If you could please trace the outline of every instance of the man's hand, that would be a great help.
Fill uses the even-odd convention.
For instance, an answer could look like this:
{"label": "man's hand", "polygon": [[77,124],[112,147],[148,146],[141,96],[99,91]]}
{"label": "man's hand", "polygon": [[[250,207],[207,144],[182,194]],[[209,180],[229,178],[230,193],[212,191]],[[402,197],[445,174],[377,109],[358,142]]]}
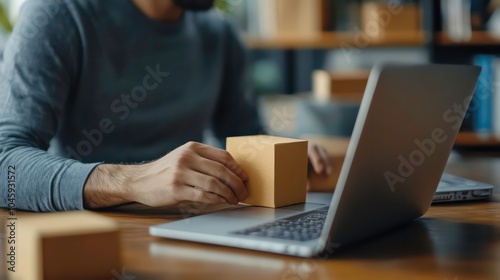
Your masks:
{"label": "man's hand", "polygon": [[327,151],[321,146],[314,144],[309,143],[308,147],[308,152],[309,162],[313,169],[316,174],[331,174],[332,170],[332,165],[329,158]]}
{"label": "man's hand", "polygon": [[84,207],[89,208],[97,208],[113,206],[130,202],[137,202],[154,207],[174,205],[186,201],[192,201],[212,204],[223,203],[235,204],[249,196],[244,183],[248,178],[245,172],[236,162],[228,152],[199,143],[189,142],[156,161],[138,165],[111,165],[107,164],[99,165],[90,175],[84,187]]}

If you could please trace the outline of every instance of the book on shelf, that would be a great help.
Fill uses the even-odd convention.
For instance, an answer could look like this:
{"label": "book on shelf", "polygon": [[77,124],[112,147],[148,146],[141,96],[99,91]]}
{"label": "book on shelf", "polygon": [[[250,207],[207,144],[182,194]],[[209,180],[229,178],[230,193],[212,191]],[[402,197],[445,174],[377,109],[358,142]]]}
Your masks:
{"label": "book on shelf", "polygon": [[474,58],[474,63],[482,68],[481,72],[474,96],[474,106],[470,108],[473,109],[474,131],[481,133],[491,133],[493,129],[492,125],[493,117],[492,113],[493,87],[493,66],[494,56],[490,55],[476,55]]}
{"label": "book on shelf", "polygon": [[493,102],[492,100],[493,108],[493,115],[492,113],[493,121],[493,130],[494,136],[499,137],[500,137],[500,58],[496,57],[493,61],[493,86],[492,84],[493,92],[492,90],[493,98]]}
{"label": "book on shelf", "polygon": [[491,135],[500,136],[500,58],[494,55],[484,54],[479,54],[473,57],[474,64],[482,68],[478,83],[472,100],[471,101],[461,130],[464,131],[477,133],[479,135]]}

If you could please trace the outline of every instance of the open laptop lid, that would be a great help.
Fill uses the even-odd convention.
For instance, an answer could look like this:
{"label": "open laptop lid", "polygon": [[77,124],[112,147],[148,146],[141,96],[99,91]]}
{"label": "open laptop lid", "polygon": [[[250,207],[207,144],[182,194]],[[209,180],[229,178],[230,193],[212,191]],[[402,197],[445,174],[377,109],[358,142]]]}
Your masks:
{"label": "open laptop lid", "polygon": [[317,253],[333,246],[337,247],[348,244],[386,230],[419,217],[425,213],[430,205],[454,142],[475,89],[480,71],[480,67],[451,65],[428,65],[406,66],[379,65],[372,69],[363,98],[346,156],[317,249]]}

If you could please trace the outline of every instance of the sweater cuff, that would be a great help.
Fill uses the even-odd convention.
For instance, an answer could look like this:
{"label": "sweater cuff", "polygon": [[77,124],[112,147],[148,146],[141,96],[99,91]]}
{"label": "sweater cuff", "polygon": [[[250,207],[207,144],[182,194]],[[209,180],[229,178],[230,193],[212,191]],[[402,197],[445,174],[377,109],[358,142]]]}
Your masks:
{"label": "sweater cuff", "polygon": [[61,178],[59,185],[59,203],[56,203],[57,210],[63,211],[78,210],[83,210],[83,189],[85,185],[87,179],[90,174],[96,166],[101,163],[84,164],[84,163],[77,162],[72,164],[66,169]]}

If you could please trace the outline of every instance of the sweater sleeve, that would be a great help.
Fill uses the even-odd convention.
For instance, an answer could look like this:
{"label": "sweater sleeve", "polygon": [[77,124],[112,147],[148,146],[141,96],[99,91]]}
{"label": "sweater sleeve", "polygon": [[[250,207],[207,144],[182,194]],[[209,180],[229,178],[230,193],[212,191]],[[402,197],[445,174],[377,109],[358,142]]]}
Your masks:
{"label": "sweater sleeve", "polygon": [[0,67],[0,194],[0,207],[14,207],[18,209],[36,211],[55,211],[83,209],[82,191],[86,180],[96,164],[84,164],[75,160],[54,156],[46,152],[58,128],[66,104],[69,100],[78,75],[79,63],[81,59],[81,45],[76,24],[67,6],[71,3],[67,1],[50,0],[46,1],[28,0],[23,6],[20,17],[7,44]]}
{"label": "sweater sleeve", "polygon": [[224,66],[224,75],[222,83],[222,91],[219,98],[216,113],[213,121],[214,135],[223,143],[225,143],[225,137],[230,136],[237,136],[253,134],[264,134],[265,132],[258,115],[254,100],[247,94],[248,86],[247,80],[248,60],[248,54],[241,37],[239,33],[229,21],[226,21],[225,51]]}

